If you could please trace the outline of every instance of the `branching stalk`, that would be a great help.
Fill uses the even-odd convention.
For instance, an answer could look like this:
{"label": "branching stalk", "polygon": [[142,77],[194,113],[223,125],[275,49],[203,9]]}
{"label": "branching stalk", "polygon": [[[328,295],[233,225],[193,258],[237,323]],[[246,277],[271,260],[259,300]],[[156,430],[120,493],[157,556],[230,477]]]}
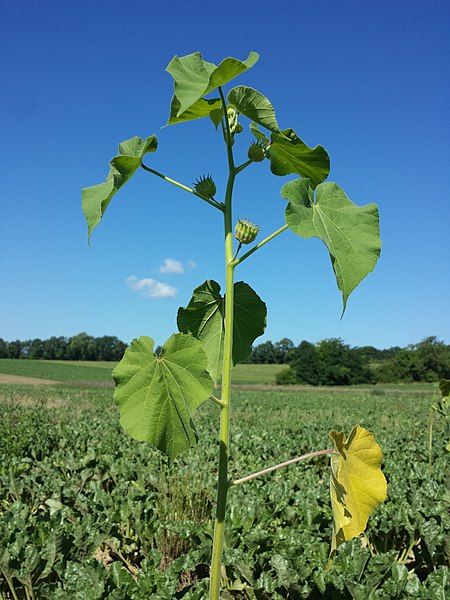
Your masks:
{"label": "branching stalk", "polygon": [[288,229],[288,225],[285,224],[254,246],[252,248],[239,258],[235,258],[233,261],[233,266],[236,266],[241,263],[263,246],[269,242],[277,236],[283,232]]}
{"label": "branching stalk", "polygon": [[141,167],[145,170],[182,189],[194,195],[203,200],[212,206],[222,211],[224,210],[224,205],[214,199],[207,198],[198,193],[193,189],[155,170],[142,163],[141,162]]}
{"label": "branching stalk", "polygon": [[213,395],[212,396],[211,394],[210,399],[219,406],[222,407],[224,406],[224,403],[220,399]]}
{"label": "branching stalk", "polygon": [[236,486],[245,483],[263,475],[267,474],[279,469],[302,461],[307,459],[332,453],[334,449],[326,449],[324,450],[311,452],[264,469],[251,474],[239,479],[234,480],[229,483],[229,487]]}
{"label": "branching stalk", "polygon": [[246,167],[253,163],[253,161],[251,160],[249,160],[245,162],[237,167],[236,166],[235,173],[236,174],[237,174],[244,170]]}

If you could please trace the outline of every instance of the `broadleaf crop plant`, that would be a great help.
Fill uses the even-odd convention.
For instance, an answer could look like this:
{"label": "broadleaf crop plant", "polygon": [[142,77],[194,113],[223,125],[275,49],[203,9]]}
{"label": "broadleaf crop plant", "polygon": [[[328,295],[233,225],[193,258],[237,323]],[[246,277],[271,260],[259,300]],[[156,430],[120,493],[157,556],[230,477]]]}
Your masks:
{"label": "broadleaf crop plant", "polygon": [[[158,355],[154,351],[154,341],[146,335],[134,340],[113,372],[116,387],[114,398],[120,409],[121,423],[126,432],[137,440],[151,442],[172,460],[197,442],[197,433],[193,418],[195,412],[208,398],[220,408],[220,425],[216,514],[210,574],[210,599],[219,599],[227,497],[230,489],[277,469],[316,456],[331,454],[330,493],[334,519],[331,559],[340,543],[361,534],[373,509],[386,498],[386,481],[381,469],[381,450],[370,432],[356,425],[346,440],[342,433],[330,432],[335,447],[317,450],[236,479],[229,477],[229,445],[232,366],[249,357],[254,340],[263,333],[266,325],[266,305],[247,283],[235,280],[235,271],[257,251],[288,229],[303,238],[318,237],[327,247],[345,309],[349,295],[376,264],[380,253],[379,220],[376,205],[356,206],[336,183],[326,182],[330,167],[329,157],[323,146],[309,147],[292,128],[280,128],[271,102],[259,91],[243,85],[231,88],[225,98],[223,86],[252,67],[260,57],[252,51],[245,61],[227,57],[217,66],[196,53],[172,59],[166,69],[175,81],[168,125],[204,118],[212,120],[212,133],[220,127],[225,147],[228,175],[223,201],[218,199],[216,185],[211,175],[200,177],[192,189],[143,163],[144,156],[157,150],[158,143],[154,134],[144,139],[134,137],[119,144],[119,153],[111,161],[107,181],[82,190],[82,207],[87,221],[89,238],[105,212],[113,196],[140,168],[196,196],[224,215],[225,288],[223,296],[218,282],[209,280],[198,286],[187,306],[179,309],[177,322],[179,331],[169,338]],[[259,226],[239,218],[233,227],[233,193],[236,177],[256,162],[269,161],[271,171],[275,176],[296,175],[280,191],[287,203],[284,224],[256,244]],[[234,152],[241,144],[242,120],[249,120],[250,133],[254,138],[247,151],[247,160],[237,165]],[[251,245],[247,252],[240,254],[242,246]],[[215,388],[220,384],[222,393],[216,396]]]}

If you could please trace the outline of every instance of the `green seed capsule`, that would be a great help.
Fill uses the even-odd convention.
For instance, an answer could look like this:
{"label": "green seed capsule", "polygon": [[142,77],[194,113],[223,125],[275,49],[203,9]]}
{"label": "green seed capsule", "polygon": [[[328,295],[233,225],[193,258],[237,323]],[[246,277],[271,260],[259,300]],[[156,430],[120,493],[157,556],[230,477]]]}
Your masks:
{"label": "green seed capsule", "polygon": [[248,152],[248,158],[253,162],[259,162],[263,161],[266,155],[265,150],[262,144],[258,143],[254,143],[249,147]]}
{"label": "green seed capsule", "polygon": [[217,190],[214,182],[211,176],[207,175],[208,176],[203,176],[198,179],[194,185],[194,190],[199,194],[204,197],[211,199],[215,196]]}
{"label": "green seed capsule", "polygon": [[258,233],[260,228],[256,225],[244,219],[239,219],[235,227],[235,238],[242,244],[248,244],[254,241]]}

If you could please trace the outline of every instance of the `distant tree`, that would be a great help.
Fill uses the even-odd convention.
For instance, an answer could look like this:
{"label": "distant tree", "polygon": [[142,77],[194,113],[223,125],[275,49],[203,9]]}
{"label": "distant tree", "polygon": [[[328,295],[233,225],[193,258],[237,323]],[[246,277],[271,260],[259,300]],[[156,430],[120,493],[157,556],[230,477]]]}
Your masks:
{"label": "distant tree", "polygon": [[77,335],[72,337],[68,340],[66,356],[68,360],[95,360],[95,342],[93,337],[83,332]]}
{"label": "distant tree", "polygon": [[0,358],[8,358],[8,342],[7,342],[1,338],[0,339]]}
{"label": "distant tree", "polygon": [[372,346],[363,346],[361,347],[357,347],[353,349],[359,356],[364,364],[368,364],[370,362],[381,361],[385,357],[383,356],[384,350],[380,350]]}
{"label": "distant tree", "polygon": [[22,350],[24,343],[18,340],[16,340],[8,343],[8,358],[14,358],[16,359],[21,358],[22,352]]}
{"label": "distant tree", "polygon": [[119,361],[122,357],[127,346],[116,337],[114,336],[102,336],[104,337],[95,338],[95,359],[105,361]]}
{"label": "distant tree", "polygon": [[38,338],[28,341],[27,350],[27,358],[32,359],[40,359],[44,358],[44,343],[41,339]]}
{"label": "distant tree", "polygon": [[450,378],[450,347],[435,337],[437,336],[429,336],[416,345],[414,348],[419,366],[422,380],[429,381],[436,381],[442,378],[446,379]]}
{"label": "distant tree", "polygon": [[252,354],[252,362],[258,364],[275,364],[275,351],[273,343],[270,341],[262,343],[255,347]]}
{"label": "distant tree", "polygon": [[291,367],[291,372],[288,376],[291,380],[294,372],[298,383],[303,383],[311,385],[318,385],[320,382],[320,362],[316,347],[316,346],[311,343],[303,340],[296,349],[289,351],[288,356],[289,363]]}
{"label": "distant tree", "polygon": [[361,383],[365,383],[370,381],[370,373],[365,367],[361,358],[357,352],[338,338],[324,339],[318,344],[317,349],[320,365],[320,383],[323,385],[351,385]]}
{"label": "distant tree", "polygon": [[43,348],[44,358],[48,360],[61,360],[67,358],[66,354],[68,341],[65,337],[57,337],[53,336],[43,342]]}
{"label": "distant tree", "polygon": [[289,338],[283,338],[277,342],[273,345],[274,355],[274,360],[276,364],[286,364],[286,358],[288,353],[295,348],[294,343]]}

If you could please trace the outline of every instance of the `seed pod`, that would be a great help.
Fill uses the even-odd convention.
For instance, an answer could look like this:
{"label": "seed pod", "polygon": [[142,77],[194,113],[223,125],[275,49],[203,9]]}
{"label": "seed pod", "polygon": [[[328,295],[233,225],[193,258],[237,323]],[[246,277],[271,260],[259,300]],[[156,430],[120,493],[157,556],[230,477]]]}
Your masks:
{"label": "seed pod", "polygon": [[265,156],[266,156],[264,147],[261,143],[255,142],[256,143],[252,143],[248,150],[248,158],[253,162],[260,162],[264,160]]}
{"label": "seed pod", "polygon": [[208,176],[203,176],[198,179],[194,185],[194,190],[199,194],[204,197],[211,199],[215,196],[217,190],[214,182],[211,176],[207,175]]}
{"label": "seed pod", "polygon": [[237,123],[235,129],[235,134],[238,134],[242,132],[243,130],[243,126],[239,123]]}
{"label": "seed pod", "polygon": [[235,238],[242,244],[248,244],[254,241],[258,233],[260,228],[256,225],[244,219],[239,219],[235,227]]}

